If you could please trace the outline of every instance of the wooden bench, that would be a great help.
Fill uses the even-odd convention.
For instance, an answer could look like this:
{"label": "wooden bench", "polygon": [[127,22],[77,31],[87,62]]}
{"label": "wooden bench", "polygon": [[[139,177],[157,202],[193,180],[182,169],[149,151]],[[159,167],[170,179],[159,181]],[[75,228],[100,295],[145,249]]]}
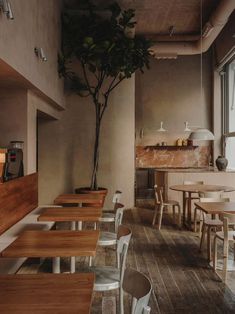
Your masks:
{"label": "wooden bench", "polygon": [[[35,173],[1,184],[0,185],[0,252],[4,249],[17,238],[20,233],[25,230],[50,230],[54,223],[52,222],[37,222],[37,218],[41,213],[43,207],[38,207],[38,175]],[[13,258],[0,258],[0,274],[8,273],[11,274],[16,272],[26,259],[27,258],[21,258],[17,259]],[[48,208],[48,205],[44,206]]]}

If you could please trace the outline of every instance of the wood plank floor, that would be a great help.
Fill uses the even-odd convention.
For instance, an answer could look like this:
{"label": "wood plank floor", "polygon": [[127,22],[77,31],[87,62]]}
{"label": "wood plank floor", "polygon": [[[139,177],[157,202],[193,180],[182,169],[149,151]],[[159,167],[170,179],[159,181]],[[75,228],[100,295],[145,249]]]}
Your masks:
{"label": "wood plank floor", "polygon": [[[183,314],[198,313],[235,313],[235,296],[231,290],[235,291],[235,278],[234,273],[229,273],[228,287],[223,284],[208,265],[205,256],[198,251],[199,239],[196,234],[188,231],[180,230],[172,224],[171,218],[164,214],[163,226],[160,232],[151,227],[152,211],[142,208],[129,210],[125,211],[124,223],[131,227],[133,234],[132,240],[129,248],[127,265],[143,272],[151,278],[153,285],[153,292],[150,300],[151,312],[153,314],[162,313],[166,314],[177,313]],[[94,294],[92,310],[92,314],[105,313],[115,314],[115,308],[112,304],[114,297],[118,295],[117,291],[103,293],[98,293]],[[107,249],[99,248],[95,263],[101,265],[115,265],[115,251],[112,249]],[[45,272],[51,271],[51,261],[46,261],[41,265],[39,269],[33,268],[32,272],[38,271]],[[77,259],[77,271],[88,260],[82,259]],[[63,261],[62,270],[69,270],[69,261],[65,259]],[[126,295],[125,300],[125,313],[129,313],[129,299]],[[20,272],[30,272],[29,262],[21,268]],[[102,297],[105,302],[107,308],[102,307]]]}

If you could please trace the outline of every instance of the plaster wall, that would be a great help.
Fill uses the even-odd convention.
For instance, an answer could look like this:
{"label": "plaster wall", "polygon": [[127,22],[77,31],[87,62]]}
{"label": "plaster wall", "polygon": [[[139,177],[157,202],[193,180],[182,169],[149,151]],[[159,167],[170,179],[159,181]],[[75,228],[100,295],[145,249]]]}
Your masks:
{"label": "plaster wall", "polygon": [[[72,94],[67,97],[67,109],[59,121],[43,121],[39,128],[39,179],[39,189],[41,192],[39,196],[40,203],[51,203],[54,197],[60,192],[72,192],[75,187],[84,186],[89,186],[91,174],[92,157],[94,138],[94,107],[89,98],[82,98]],[[128,207],[133,206],[134,202],[134,132],[135,117],[134,114],[135,98],[135,82],[134,77],[126,80],[113,92],[110,102],[110,106],[104,116],[100,146],[100,161],[99,186],[108,187],[109,191],[106,205],[110,206],[113,192],[117,189],[123,190],[123,202]]]}
{"label": "plaster wall", "polygon": [[[202,88],[202,99],[201,99],[200,76],[200,56],[180,56],[174,60],[152,60],[150,66],[150,70],[143,75],[140,74],[136,75],[136,141],[138,145],[154,145],[158,142],[164,141],[171,145],[180,137],[183,138],[188,138],[188,133],[184,132],[184,122],[188,121],[191,126],[198,126],[211,129],[212,125],[211,110],[212,110],[211,97],[211,57],[209,53],[203,55]],[[169,132],[157,132],[162,120],[164,123],[164,127]],[[144,138],[140,138],[140,130],[143,129]]]}
{"label": "plaster wall", "polygon": [[22,89],[9,89],[11,90],[6,89],[2,90],[0,88],[0,135],[1,133],[0,140],[0,147],[8,147],[10,142],[15,140],[24,141],[24,159],[25,173],[27,173],[27,154],[25,153],[27,150],[27,92]]}
{"label": "plaster wall", "polygon": [[[60,50],[60,33],[61,29],[60,24],[61,0],[29,0],[12,0],[10,1],[15,20],[9,20],[0,10],[0,58],[12,67],[32,84],[59,106],[64,106],[63,81],[59,79],[57,71],[57,55]],[[42,47],[49,61],[43,62],[36,57],[34,51],[34,47]]]}

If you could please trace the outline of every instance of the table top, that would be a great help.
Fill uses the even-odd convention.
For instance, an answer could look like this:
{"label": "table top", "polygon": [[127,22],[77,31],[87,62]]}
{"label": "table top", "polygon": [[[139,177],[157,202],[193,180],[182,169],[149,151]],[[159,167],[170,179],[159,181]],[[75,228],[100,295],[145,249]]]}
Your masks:
{"label": "table top", "polygon": [[53,221],[57,222],[62,221],[90,221],[94,222],[98,221],[102,214],[102,209],[97,207],[68,207],[54,208],[50,207],[48,208],[44,208],[42,213],[40,215],[37,220],[40,221]]}
{"label": "table top", "polygon": [[105,197],[104,195],[96,194],[62,194],[58,196],[57,196],[55,200],[54,199],[54,204],[80,204],[84,203],[89,204],[95,204],[100,203],[101,206],[103,206],[104,199]]}
{"label": "table top", "polygon": [[219,185],[196,184],[188,185],[190,184],[187,184],[183,185],[174,185],[169,188],[172,190],[184,192],[188,192],[197,193],[202,192],[219,191],[230,192],[235,191],[235,187],[234,187]]}
{"label": "table top", "polygon": [[52,230],[48,231],[38,230],[31,230],[29,231],[25,231],[19,235],[19,237],[14,241],[6,248],[1,252],[1,257],[60,257],[83,256],[95,256],[96,252],[97,244],[99,236],[99,231],[97,230],[69,231],[71,230]]}
{"label": "table top", "polygon": [[23,314],[27,313],[48,314],[60,313],[73,314],[77,313],[86,314],[90,313],[94,280],[94,273],[76,273],[74,274],[33,274],[5,275],[0,275],[0,314]]}
{"label": "table top", "polygon": [[197,202],[196,201],[195,206],[203,211],[207,214],[220,214],[224,212],[233,213],[235,213],[235,202]]}

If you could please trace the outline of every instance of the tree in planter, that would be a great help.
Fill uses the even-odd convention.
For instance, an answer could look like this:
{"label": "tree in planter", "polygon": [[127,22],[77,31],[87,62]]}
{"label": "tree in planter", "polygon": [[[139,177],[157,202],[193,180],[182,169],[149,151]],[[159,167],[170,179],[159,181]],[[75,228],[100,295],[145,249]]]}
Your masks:
{"label": "tree in planter", "polygon": [[[59,74],[65,78],[69,83],[70,88],[81,96],[91,96],[95,111],[95,140],[93,156],[93,168],[90,188],[93,190],[98,190],[97,180],[97,176],[99,157],[99,148],[101,124],[105,111],[109,103],[109,98],[112,92],[124,79],[129,78],[139,69],[143,74],[144,67],[149,67],[150,51],[151,42],[142,36],[130,36],[130,31],[134,29],[136,22],[133,21],[135,15],[134,10],[130,9],[122,11],[118,4],[114,3],[104,11],[99,11],[90,1],[85,1],[85,5],[78,12],[74,13],[68,12],[63,14],[62,25],[62,53],[59,57]],[[78,62],[81,68],[78,72],[71,70],[71,63]]]}

